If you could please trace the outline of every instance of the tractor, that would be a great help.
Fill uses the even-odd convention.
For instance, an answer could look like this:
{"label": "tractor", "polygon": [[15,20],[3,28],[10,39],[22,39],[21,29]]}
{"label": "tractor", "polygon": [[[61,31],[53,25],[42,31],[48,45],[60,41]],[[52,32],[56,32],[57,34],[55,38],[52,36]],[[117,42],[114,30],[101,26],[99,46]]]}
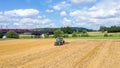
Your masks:
{"label": "tractor", "polygon": [[56,42],[54,44],[55,46],[64,45],[65,43],[64,39],[62,37],[58,37],[57,39],[56,37]]}

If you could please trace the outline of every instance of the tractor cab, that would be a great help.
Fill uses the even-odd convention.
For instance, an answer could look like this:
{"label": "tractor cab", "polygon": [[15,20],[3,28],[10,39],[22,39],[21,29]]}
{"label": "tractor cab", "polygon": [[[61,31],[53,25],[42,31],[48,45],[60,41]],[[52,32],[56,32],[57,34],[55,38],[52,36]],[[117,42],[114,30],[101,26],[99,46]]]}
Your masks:
{"label": "tractor cab", "polygon": [[57,46],[57,45],[61,45],[65,44],[65,42],[63,38],[62,37],[58,37],[57,39],[56,37],[56,41],[54,45]]}

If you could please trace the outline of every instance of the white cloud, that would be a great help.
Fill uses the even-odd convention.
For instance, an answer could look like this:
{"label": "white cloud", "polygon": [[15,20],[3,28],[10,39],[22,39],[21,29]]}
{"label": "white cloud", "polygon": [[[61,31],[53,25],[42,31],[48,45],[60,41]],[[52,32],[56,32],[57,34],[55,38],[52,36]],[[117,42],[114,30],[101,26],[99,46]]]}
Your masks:
{"label": "white cloud", "polygon": [[48,19],[45,19],[41,20],[42,25],[43,24],[47,24],[52,22],[52,20]]}
{"label": "white cloud", "polygon": [[4,12],[0,12],[0,15],[4,14],[2,13]]}
{"label": "white cloud", "polygon": [[16,16],[23,17],[34,16],[39,14],[39,11],[35,9],[18,9],[14,10],[6,11],[3,13],[7,16]]}
{"label": "white cloud", "polygon": [[20,23],[27,23],[25,24],[34,23],[35,24],[40,22],[39,19],[26,18],[22,18],[24,19],[20,19]]}
{"label": "white cloud", "polygon": [[[41,26],[39,27],[43,26],[44,28],[44,25],[49,25],[52,21],[52,20],[46,17],[43,16],[45,15],[41,16],[40,16],[39,12],[41,12],[37,10],[36,12],[36,9],[32,10],[33,9],[24,9],[23,11],[20,9],[17,10],[13,10],[2,12],[1,11],[0,20],[0,25],[3,26],[6,24],[8,26],[9,26],[10,29],[11,27],[14,28],[35,28],[37,26]],[[29,11],[29,12],[26,11],[30,10]]]}
{"label": "white cloud", "polygon": [[61,10],[62,9],[70,6],[70,4],[69,4],[64,1],[58,4],[53,6],[53,9],[56,10]]}
{"label": "white cloud", "polygon": [[[38,19],[38,18],[34,19],[33,18],[22,18],[22,19],[19,19],[19,21],[13,22],[13,25],[18,27],[17,28],[26,28],[29,29],[29,28],[40,28],[40,27],[46,27],[49,26],[50,27],[53,26],[53,23],[51,23],[53,21],[47,18],[44,19]],[[50,26],[50,25],[52,25]]]}
{"label": "white cloud", "polygon": [[[118,17],[118,16],[120,12],[120,6],[119,8],[120,4],[119,6],[120,1],[116,2],[118,1],[112,1],[114,0],[108,1],[110,0],[106,0],[104,1],[99,3],[89,9],[89,14],[93,17],[102,18],[106,18],[104,19],[109,18],[115,17],[113,18],[117,17]],[[110,7],[107,7],[108,5]],[[107,3],[107,6],[106,5]]]}
{"label": "white cloud", "polygon": [[13,25],[15,25],[19,26],[21,24],[19,23],[13,23]]}
{"label": "white cloud", "polygon": [[66,16],[68,14],[64,11],[63,11],[61,12],[60,13],[61,16]]}
{"label": "white cloud", "polygon": [[66,18],[64,18],[62,22],[63,26],[69,26],[71,24],[71,20]]}
{"label": "white cloud", "polygon": [[49,13],[54,12],[54,10],[52,10],[46,9],[48,10],[45,11]]}
{"label": "white cloud", "polygon": [[78,14],[81,14],[81,11],[77,10],[76,11],[70,12],[70,16],[75,17],[73,16],[78,16]]}
{"label": "white cloud", "polygon": [[43,17],[41,16],[37,16],[38,19],[41,19]]}
{"label": "white cloud", "polygon": [[[87,10],[82,10],[84,9],[80,10],[76,10],[69,13],[70,17],[71,16],[73,20],[72,22],[74,22],[74,25],[78,25],[82,27],[93,28],[93,29],[97,29],[100,27],[98,26],[104,25],[105,26],[120,25],[119,21],[120,23],[120,15],[119,17],[120,13],[120,6],[119,8],[120,5],[119,4],[120,2],[115,1],[113,2],[105,0],[107,1],[103,2],[105,1],[100,2],[97,4],[93,6]],[[105,5],[108,4],[107,6]],[[108,6],[110,7],[107,7]]]}
{"label": "white cloud", "polygon": [[[7,24],[7,23],[11,24],[12,23],[17,26],[18,24],[20,27],[25,26],[23,27],[28,27],[32,28],[37,26],[42,27],[49,27],[56,26],[55,24],[56,24],[57,24],[57,26],[57,27],[62,26],[56,23],[52,23],[53,22],[63,22],[59,24],[63,24],[64,27],[65,26],[75,26],[91,28],[97,29],[102,25],[107,26],[116,25],[120,25],[120,1],[118,0],[102,0],[94,4],[91,7],[87,5],[83,6],[85,5],[83,5],[77,8],[75,7],[79,5],[74,5],[76,4],[80,4],[82,4],[97,1],[95,0],[71,0],[72,3],[69,2],[70,1],[63,1],[53,5],[52,8],[51,10],[51,8],[47,8],[45,11],[48,13],[54,12],[56,18],[52,19],[54,18],[48,15],[44,14],[41,15],[39,10],[35,9],[18,9],[1,12],[0,10],[0,22],[1,26],[3,24]],[[64,16],[68,18],[63,18],[63,20],[61,21],[60,20],[61,16]],[[55,11],[55,10],[59,10],[60,11]],[[53,0],[48,0],[51,1]],[[60,16],[58,15],[62,15]],[[73,3],[74,3],[76,3],[74,4]],[[70,13],[67,13],[68,12]],[[49,17],[46,17],[47,16]]]}
{"label": "white cloud", "polygon": [[7,23],[13,21],[13,19],[10,19],[10,18],[6,16],[0,15],[0,23]]}
{"label": "white cloud", "polygon": [[47,24],[51,22],[52,20],[46,18],[44,19],[39,19],[35,18],[37,19],[29,18],[22,18],[24,19],[20,19],[19,23],[23,23],[30,24],[30,23],[35,24]]}
{"label": "white cloud", "polygon": [[98,10],[96,6],[93,6],[87,10],[92,11]]}
{"label": "white cloud", "polygon": [[56,5],[52,7],[56,10],[60,10],[62,8],[58,5]]}
{"label": "white cloud", "polygon": [[79,4],[91,2],[97,1],[95,0],[71,0],[72,3]]}

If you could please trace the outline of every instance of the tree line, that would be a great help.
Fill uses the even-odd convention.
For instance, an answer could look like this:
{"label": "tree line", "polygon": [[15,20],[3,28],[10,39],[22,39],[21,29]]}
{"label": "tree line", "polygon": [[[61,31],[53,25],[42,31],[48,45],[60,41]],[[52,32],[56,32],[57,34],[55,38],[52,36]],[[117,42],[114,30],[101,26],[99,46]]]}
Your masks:
{"label": "tree line", "polygon": [[[52,28],[53,32],[52,38],[62,37],[66,38],[71,37],[81,37],[79,36],[84,37],[88,36],[87,30],[81,30],[82,29],[76,30],[70,27],[64,27],[62,28],[57,28],[53,29]],[[8,31],[5,35],[6,38],[19,38],[19,34],[16,32],[12,30]],[[50,36],[50,35],[46,33],[47,34],[44,34],[45,39],[46,38],[49,38]],[[3,37],[3,33],[4,32],[0,31],[0,38],[3,38],[4,36]],[[79,32],[81,31],[81,33]],[[71,36],[70,37],[70,35],[71,35]]]}
{"label": "tree line", "polygon": [[120,26],[113,26],[109,27],[101,26],[100,27],[99,31],[105,32],[106,30],[108,33],[119,32],[120,32]]}
{"label": "tree line", "polygon": [[[69,37],[70,34],[71,36],[72,37],[78,37],[82,36],[80,37],[85,37],[89,36],[87,32],[89,31],[93,31],[93,30],[82,28],[80,28],[76,27],[78,28],[68,27],[64,27],[60,28],[52,28],[50,29],[46,28],[41,30],[53,30],[53,34],[54,32],[53,37],[57,38],[55,37],[65,37],[65,38]],[[99,31],[105,32],[106,31],[110,33],[111,32],[120,32],[120,26],[113,26],[109,27],[101,26],[100,27]],[[11,30],[7,32],[6,35],[7,38],[19,38],[19,34],[14,31]],[[1,30],[0,32],[0,38],[4,37],[3,36],[3,32]],[[44,34],[45,38],[48,38],[50,36],[48,34]],[[37,30],[39,30],[38,28]]]}

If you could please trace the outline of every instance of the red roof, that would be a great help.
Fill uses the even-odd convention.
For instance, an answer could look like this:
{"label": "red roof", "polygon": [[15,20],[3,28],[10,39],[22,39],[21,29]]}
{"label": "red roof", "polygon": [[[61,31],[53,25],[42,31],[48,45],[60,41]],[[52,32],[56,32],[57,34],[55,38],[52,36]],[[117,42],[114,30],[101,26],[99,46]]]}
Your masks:
{"label": "red roof", "polygon": [[35,30],[31,29],[0,29],[2,31],[6,31],[13,30],[19,32],[31,32]]}

